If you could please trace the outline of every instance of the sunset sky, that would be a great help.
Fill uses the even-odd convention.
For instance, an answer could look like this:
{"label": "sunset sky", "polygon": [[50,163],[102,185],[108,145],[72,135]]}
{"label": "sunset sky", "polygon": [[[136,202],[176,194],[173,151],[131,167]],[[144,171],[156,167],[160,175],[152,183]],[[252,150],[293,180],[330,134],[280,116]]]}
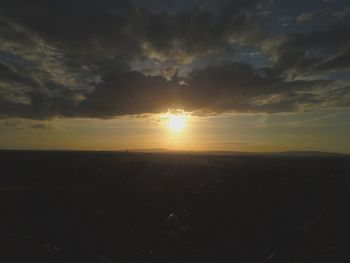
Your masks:
{"label": "sunset sky", "polygon": [[0,4],[0,149],[61,149],[94,150],[159,149],[205,151],[254,151],[261,152],[299,150],[350,153],[350,4],[347,0],[108,0],[2,0]]}

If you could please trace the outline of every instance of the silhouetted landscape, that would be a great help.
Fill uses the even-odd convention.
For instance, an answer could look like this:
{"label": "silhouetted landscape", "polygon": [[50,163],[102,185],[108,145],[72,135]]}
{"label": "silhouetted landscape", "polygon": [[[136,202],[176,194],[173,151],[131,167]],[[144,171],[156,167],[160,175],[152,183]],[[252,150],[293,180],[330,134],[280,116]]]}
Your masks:
{"label": "silhouetted landscape", "polygon": [[63,262],[211,262],[348,262],[350,245],[350,168],[348,155],[286,153],[282,154],[238,155],[170,153],[75,152],[63,151],[0,151],[1,176],[0,262]]}

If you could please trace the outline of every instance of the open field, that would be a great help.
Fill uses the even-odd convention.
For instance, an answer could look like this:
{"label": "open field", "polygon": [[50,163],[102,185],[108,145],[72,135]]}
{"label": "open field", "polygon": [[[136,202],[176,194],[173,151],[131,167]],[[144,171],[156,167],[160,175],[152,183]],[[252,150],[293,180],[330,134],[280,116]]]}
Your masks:
{"label": "open field", "polygon": [[237,155],[233,156],[155,153],[67,152],[1,151],[0,156],[1,173],[0,180],[0,261],[6,263],[17,262],[56,263],[144,262],[309,262],[350,262],[350,156],[243,156]]}

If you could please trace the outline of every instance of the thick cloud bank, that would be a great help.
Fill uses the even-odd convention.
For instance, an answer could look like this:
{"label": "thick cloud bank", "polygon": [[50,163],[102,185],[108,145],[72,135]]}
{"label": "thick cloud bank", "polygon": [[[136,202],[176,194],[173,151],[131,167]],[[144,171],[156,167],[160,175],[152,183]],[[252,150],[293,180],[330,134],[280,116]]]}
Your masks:
{"label": "thick cloud bank", "polygon": [[[256,0],[170,1],[166,4],[156,4],[152,1],[92,1],[2,0],[0,6],[0,117],[19,117],[33,119],[49,119],[53,117],[86,117],[109,118],[116,116],[159,112],[179,108],[199,114],[213,114],[233,111],[237,112],[270,113],[305,111],[328,107],[350,107],[350,32],[348,11],[319,12],[330,17],[324,28],[300,27],[301,23],[296,15],[296,30],[277,31],[271,22],[274,18],[271,1]],[[247,51],[251,60],[239,60]],[[313,20],[311,16],[302,23]]]}

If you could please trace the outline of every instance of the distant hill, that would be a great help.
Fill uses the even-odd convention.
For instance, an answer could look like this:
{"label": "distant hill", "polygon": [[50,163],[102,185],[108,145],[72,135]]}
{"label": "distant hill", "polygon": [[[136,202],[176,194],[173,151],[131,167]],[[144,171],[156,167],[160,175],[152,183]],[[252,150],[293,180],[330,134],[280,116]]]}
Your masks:
{"label": "distant hill", "polygon": [[157,148],[153,149],[133,149],[129,152],[150,153],[166,153],[189,154],[197,154],[202,155],[200,154],[211,155],[218,155],[241,156],[285,156],[306,157],[310,156],[319,157],[346,156],[350,156],[350,154],[341,153],[337,153],[317,151],[295,151],[273,152],[251,152],[229,151],[199,151],[173,150],[162,148]]}
{"label": "distant hill", "polygon": [[284,152],[272,153],[272,155],[289,156],[306,156],[304,157],[311,156],[322,157],[341,156],[348,155],[350,154],[334,153],[330,152],[314,151],[286,151]]}
{"label": "distant hill", "polygon": [[150,149],[134,149],[124,150],[108,151],[110,150],[102,151],[94,151],[66,150],[62,149],[52,150],[27,150],[29,149],[22,150],[14,149],[16,150],[6,149],[0,149],[0,152],[4,153],[7,152],[67,152],[102,153],[154,153],[161,154],[159,153],[170,154],[189,154],[198,155],[237,156],[268,156],[305,157],[329,157],[350,156],[350,154],[342,153],[337,153],[317,151],[295,151],[273,152],[251,152],[229,151],[201,151],[179,150],[172,150],[164,148],[152,148]]}
{"label": "distant hill", "polygon": [[314,151],[294,151],[274,152],[247,152],[227,151],[207,151],[209,152],[204,152],[202,153],[213,155],[227,155],[248,156],[287,156],[294,157],[292,156],[299,157],[297,156],[304,157],[322,157],[343,156],[350,156],[349,154],[335,153],[326,152]]}

